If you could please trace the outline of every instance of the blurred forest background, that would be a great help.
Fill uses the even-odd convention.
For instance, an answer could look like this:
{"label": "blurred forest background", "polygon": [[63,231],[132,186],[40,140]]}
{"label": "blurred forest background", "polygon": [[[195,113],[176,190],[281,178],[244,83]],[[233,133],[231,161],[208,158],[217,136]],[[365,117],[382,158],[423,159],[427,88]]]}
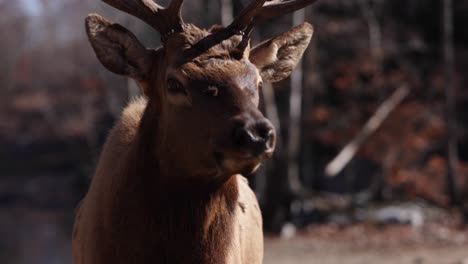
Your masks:
{"label": "blurred forest background", "polygon": [[[287,239],[296,235],[334,242],[341,236],[348,242],[370,237],[359,245],[365,247],[393,244],[391,237],[400,242],[419,244],[468,245],[468,234],[463,226],[468,219],[468,105],[468,29],[468,0],[322,0],[305,10],[259,26],[254,33],[255,44],[306,20],[315,26],[315,35],[301,65],[291,78],[264,89],[262,107],[278,129],[281,139],[276,155],[251,181],[262,205],[266,230]],[[71,263],[70,239],[74,208],[84,195],[105,137],[124,105],[138,92],[132,83],[105,70],[95,57],[84,33],[84,18],[88,13],[97,12],[129,28],[149,47],[159,47],[159,35],[141,22],[96,0],[0,0],[0,169],[0,263]],[[217,23],[227,24],[249,0],[199,0],[184,2],[184,19],[204,28]],[[270,236],[267,241],[267,263],[288,263],[278,256],[272,257],[269,252],[280,252],[284,246]],[[393,223],[396,229],[386,230],[388,223]],[[302,250],[308,242],[296,242]],[[313,263],[311,259],[289,263]],[[321,246],[313,245],[308,248],[327,248],[322,242]],[[387,263],[382,260],[369,263]]]}

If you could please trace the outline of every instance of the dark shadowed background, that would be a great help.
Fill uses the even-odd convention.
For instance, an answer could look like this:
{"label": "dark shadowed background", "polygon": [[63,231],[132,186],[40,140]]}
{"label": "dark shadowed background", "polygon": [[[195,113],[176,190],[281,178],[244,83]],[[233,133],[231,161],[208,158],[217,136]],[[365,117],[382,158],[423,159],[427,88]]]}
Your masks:
{"label": "dark shadowed background", "polygon": [[[280,145],[274,158],[250,179],[262,206],[266,232],[266,263],[361,263],[467,263],[468,255],[463,249],[468,243],[466,199],[468,192],[468,76],[466,72],[468,63],[468,0],[322,0],[304,11],[275,20],[256,28],[254,35],[255,43],[278,34],[305,20],[315,25],[315,33],[311,44],[293,77],[263,89],[262,109],[275,124],[280,135]],[[132,83],[105,70],[95,57],[84,32],[84,18],[88,13],[97,12],[128,27],[149,47],[159,47],[159,35],[141,22],[96,0],[0,0],[0,264],[40,264],[71,263],[71,233],[74,209],[85,193],[105,137],[122,108],[138,91]],[[249,1],[237,0],[191,0],[184,3],[184,19],[203,27],[229,20]]]}

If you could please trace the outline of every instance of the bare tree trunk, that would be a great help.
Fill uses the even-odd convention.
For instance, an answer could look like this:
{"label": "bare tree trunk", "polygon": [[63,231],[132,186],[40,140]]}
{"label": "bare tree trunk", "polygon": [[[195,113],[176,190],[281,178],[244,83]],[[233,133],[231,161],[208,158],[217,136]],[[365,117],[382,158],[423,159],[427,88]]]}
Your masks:
{"label": "bare tree trunk", "polygon": [[447,153],[448,157],[447,168],[447,187],[452,205],[457,205],[460,203],[458,190],[457,177],[458,158],[457,139],[456,103],[456,94],[454,81],[455,75],[455,62],[453,36],[453,0],[443,0],[443,15],[444,55],[446,90],[446,109],[447,131]]}
{"label": "bare tree trunk", "polygon": [[[273,87],[270,83],[263,86],[262,92],[264,109],[266,116],[272,123],[276,130],[277,136],[276,148],[275,153],[275,159],[282,156],[283,148],[281,132],[281,124],[278,112],[278,109],[275,98],[275,92]],[[255,190],[258,200],[262,202],[268,194],[267,194],[270,182],[269,181],[273,178],[269,174],[273,166],[275,166],[278,164],[272,164],[275,162],[269,161],[263,166],[263,168],[256,173],[255,182]]]}
{"label": "bare tree trunk", "polygon": [[[296,193],[301,192],[303,188],[300,180],[299,161],[299,156],[301,144],[301,131],[302,109],[303,75],[302,60],[296,70],[292,73],[291,78],[290,110],[287,151],[288,165],[288,177],[291,190]],[[296,11],[293,16],[293,24],[295,25],[305,20],[305,11],[303,8],[302,10]]]}
{"label": "bare tree trunk", "polygon": [[360,0],[360,4],[363,15],[366,20],[368,25],[369,35],[369,44],[372,56],[375,60],[380,60],[382,53],[382,34],[381,29],[376,13],[376,7],[377,3],[374,3],[374,9],[371,5],[368,0]]}
{"label": "bare tree trunk", "polygon": [[265,84],[262,90],[262,94],[264,102],[266,115],[276,129],[276,132],[278,140],[276,147],[277,152],[278,151],[282,151],[283,148],[282,143],[281,127],[281,123],[278,112],[278,109],[275,98],[275,92],[273,86],[270,84]]}
{"label": "bare tree trunk", "polygon": [[232,0],[220,0],[221,19],[222,25],[225,26],[229,25],[233,20],[233,5]]}
{"label": "bare tree trunk", "polygon": [[128,78],[127,81],[127,87],[128,95],[128,99],[130,99],[130,100],[137,96],[141,95],[141,93],[138,86],[134,80],[130,78]]}

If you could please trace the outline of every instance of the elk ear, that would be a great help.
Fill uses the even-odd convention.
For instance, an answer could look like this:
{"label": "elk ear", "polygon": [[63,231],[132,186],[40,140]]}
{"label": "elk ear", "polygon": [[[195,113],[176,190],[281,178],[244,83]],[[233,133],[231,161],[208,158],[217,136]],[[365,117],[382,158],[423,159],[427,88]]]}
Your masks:
{"label": "elk ear", "polygon": [[308,23],[304,23],[284,33],[257,46],[251,50],[249,58],[252,63],[256,65],[264,82],[270,83],[277,82],[289,76],[299,62],[310,42],[313,32],[313,27]]}
{"label": "elk ear", "polygon": [[96,14],[91,14],[86,17],[85,23],[87,34],[93,48],[100,62],[109,70],[114,73],[131,77],[140,83],[146,81],[151,68],[152,60],[151,51],[146,49],[132,33],[122,26],[114,23]]}

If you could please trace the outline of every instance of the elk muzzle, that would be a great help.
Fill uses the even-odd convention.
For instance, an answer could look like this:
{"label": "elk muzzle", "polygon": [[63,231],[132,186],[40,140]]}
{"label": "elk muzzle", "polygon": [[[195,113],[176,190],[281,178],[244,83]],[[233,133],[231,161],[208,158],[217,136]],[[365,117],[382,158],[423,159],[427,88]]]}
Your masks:
{"label": "elk muzzle", "polygon": [[276,135],[275,130],[270,121],[259,113],[253,116],[247,115],[238,116],[232,120],[232,124],[230,131],[227,135],[230,141],[229,146],[222,151],[215,153],[215,157],[222,172],[223,173],[231,174],[240,173],[244,175],[248,175],[256,171],[263,160],[270,158],[273,154],[276,141]]}
{"label": "elk muzzle", "polygon": [[238,125],[233,129],[232,138],[234,146],[238,147],[240,151],[245,153],[245,154],[254,158],[256,157],[267,156],[271,155],[273,152],[275,144],[275,131],[273,127],[267,119],[263,118],[256,122],[248,122]]}

